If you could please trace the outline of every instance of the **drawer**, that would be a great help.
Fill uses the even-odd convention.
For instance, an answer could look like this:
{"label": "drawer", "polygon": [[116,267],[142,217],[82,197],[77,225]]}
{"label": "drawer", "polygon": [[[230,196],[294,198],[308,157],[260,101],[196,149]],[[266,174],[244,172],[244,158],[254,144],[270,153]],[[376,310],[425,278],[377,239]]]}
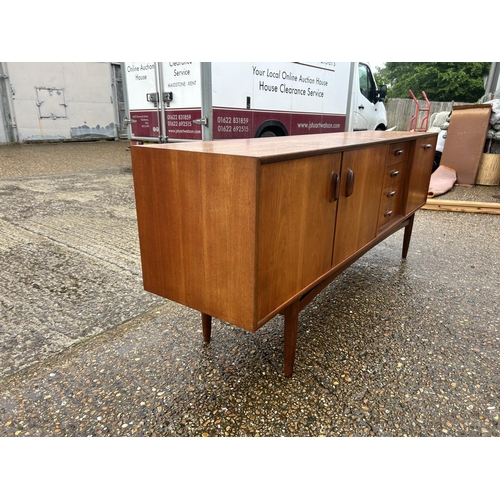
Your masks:
{"label": "drawer", "polygon": [[399,215],[400,198],[398,197],[388,203],[382,206],[379,213],[378,224],[379,228],[391,221],[397,216]]}
{"label": "drawer", "polygon": [[405,142],[401,143],[389,144],[389,151],[387,161],[387,166],[403,162],[408,161],[411,142]]}
{"label": "drawer", "polygon": [[402,188],[403,184],[400,180],[399,182],[393,183],[383,187],[381,203],[383,205],[392,201],[396,199],[400,199],[402,194]]}
{"label": "drawer", "polygon": [[395,164],[386,166],[385,171],[384,181],[383,185],[387,186],[401,181],[404,175],[406,169],[407,163],[405,162]]}
{"label": "drawer", "polygon": [[[401,215],[401,204],[402,200],[401,191],[402,184],[398,183],[386,189],[384,187],[384,195],[380,203],[380,208],[378,218],[378,225],[379,229],[385,224],[392,221],[397,216]],[[391,195],[392,191],[396,194]]]}

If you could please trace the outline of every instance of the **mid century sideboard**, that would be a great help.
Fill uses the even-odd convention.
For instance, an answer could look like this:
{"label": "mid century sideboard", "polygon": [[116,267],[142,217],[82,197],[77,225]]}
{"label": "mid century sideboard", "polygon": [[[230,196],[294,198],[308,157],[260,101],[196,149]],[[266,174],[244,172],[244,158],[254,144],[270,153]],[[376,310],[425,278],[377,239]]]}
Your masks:
{"label": "mid century sideboard", "polygon": [[426,202],[437,136],[432,133],[372,131],[234,140],[138,145],[131,148],[143,281],[146,290],[201,312],[204,340],[209,342],[211,334],[211,318],[215,317],[252,332],[278,314],[284,314],[284,374],[288,377],[292,375],[296,347],[299,312],[336,277],[367,251],[396,231],[405,227],[403,242],[403,259],[407,255],[415,212]]}

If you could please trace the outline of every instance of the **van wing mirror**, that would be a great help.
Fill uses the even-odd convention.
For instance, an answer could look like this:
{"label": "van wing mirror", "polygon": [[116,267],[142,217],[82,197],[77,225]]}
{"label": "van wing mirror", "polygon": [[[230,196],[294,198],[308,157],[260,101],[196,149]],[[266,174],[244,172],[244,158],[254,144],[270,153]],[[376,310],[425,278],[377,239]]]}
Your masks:
{"label": "van wing mirror", "polygon": [[379,90],[378,90],[376,94],[377,102],[379,101],[383,101],[385,98],[387,94],[387,85],[383,84],[385,85],[381,85]]}

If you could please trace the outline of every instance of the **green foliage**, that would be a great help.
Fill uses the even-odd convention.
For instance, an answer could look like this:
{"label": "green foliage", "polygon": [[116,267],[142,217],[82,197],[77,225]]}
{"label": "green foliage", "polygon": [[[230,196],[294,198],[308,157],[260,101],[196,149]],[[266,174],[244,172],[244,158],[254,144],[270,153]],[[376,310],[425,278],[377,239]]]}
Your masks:
{"label": "green foliage", "polygon": [[411,98],[408,89],[412,90],[418,100],[422,98],[421,92],[425,91],[429,101],[436,101],[445,102],[450,101],[475,103],[484,95],[484,78],[488,75],[491,63],[487,62],[387,62],[384,68],[376,68],[375,77],[378,86],[384,82],[388,87],[387,98]]}

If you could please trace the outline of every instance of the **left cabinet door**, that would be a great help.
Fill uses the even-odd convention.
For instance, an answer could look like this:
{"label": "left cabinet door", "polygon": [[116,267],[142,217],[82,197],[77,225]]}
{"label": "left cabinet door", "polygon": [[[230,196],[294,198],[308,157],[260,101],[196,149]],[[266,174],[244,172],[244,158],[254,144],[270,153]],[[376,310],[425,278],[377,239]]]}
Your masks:
{"label": "left cabinet door", "polygon": [[301,292],[330,269],[335,221],[340,178],[341,153],[304,158],[261,165],[259,188],[258,239],[258,309],[258,317],[261,324],[274,315],[285,302]]}

